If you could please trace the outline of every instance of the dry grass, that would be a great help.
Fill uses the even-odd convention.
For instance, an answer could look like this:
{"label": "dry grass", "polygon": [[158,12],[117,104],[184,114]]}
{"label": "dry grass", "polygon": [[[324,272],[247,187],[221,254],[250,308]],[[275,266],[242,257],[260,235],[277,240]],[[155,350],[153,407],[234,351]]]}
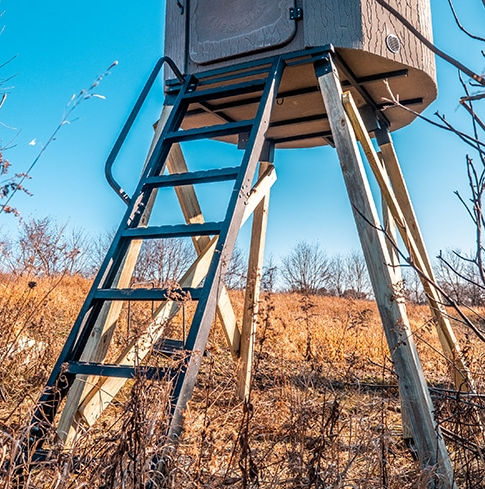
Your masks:
{"label": "dry grass", "polygon": [[[50,461],[30,471],[23,487],[57,488],[104,487],[142,488],[151,480],[161,481],[152,470],[154,457],[162,460],[166,487],[209,488],[216,487],[257,488],[400,488],[426,488],[428,474],[422,473],[403,442],[397,384],[376,306],[373,302],[325,297],[301,297],[297,295],[275,294],[262,299],[258,331],[252,392],[249,403],[243,404],[235,395],[236,367],[226,348],[220,326],[213,328],[208,347],[210,355],[204,362],[193,399],[186,414],[186,429],[178,451],[168,454],[164,448],[168,392],[166,384],[138,379],[129,383],[113,405],[93,428],[81,436],[71,454],[55,450]],[[34,287],[28,280],[2,277],[0,285],[4,290],[0,303],[0,316],[3,320],[0,336],[0,384],[3,390],[0,405],[0,457],[10,460],[26,423],[89,286],[87,280],[67,276],[58,285],[52,280],[39,280]],[[474,430],[464,422],[467,404],[450,399],[445,389],[450,387],[448,372],[426,308],[410,305],[408,311],[427,378],[432,388],[438,415],[445,428],[483,447],[480,439],[470,437]],[[450,448],[460,488],[483,487],[484,466],[480,450],[475,452],[451,435]],[[466,355],[482,392],[484,378],[481,363],[485,347],[459,327],[457,333],[466,348]],[[6,349],[16,336],[25,336],[42,342],[42,347],[26,349],[13,355]],[[129,329],[123,314],[114,349],[120,348],[136,331],[136,324]],[[0,488],[12,487],[12,470],[6,469],[0,482]],[[233,292],[234,307],[240,314],[243,303],[242,292]],[[132,318],[143,315],[143,311],[134,311]]]}

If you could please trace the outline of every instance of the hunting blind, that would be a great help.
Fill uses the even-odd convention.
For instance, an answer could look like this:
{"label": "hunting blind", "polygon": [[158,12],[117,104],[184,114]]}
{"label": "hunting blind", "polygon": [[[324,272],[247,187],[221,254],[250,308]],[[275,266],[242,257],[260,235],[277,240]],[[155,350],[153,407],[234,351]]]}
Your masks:
{"label": "hunting blind", "polygon": [[[433,273],[389,133],[411,122],[415,115],[389,101],[395,95],[401,104],[421,113],[436,97],[434,56],[391,14],[372,0],[166,0],[165,55],[158,62],[108,158],[105,171],[110,184],[128,207],[103,263],[63,349],[37,407],[24,453],[39,452],[55,422],[58,437],[69,447],[78,433],[92,425],[128,379],[139,374],[168,383],[171,392],[170,417],[167,444],[174,444],[182,431],[184,412],[192,394],[214,320],[218,315],[238,372],[240,398],[245,399],[249,391],[270,190],[276,179],[273,163],[274,148],[310,147],[328,144],[336,148],[386,336],[398,378],[404,412],[422,467],[435,469],[446,487],[454,487],[452,469],[444,443],[433,416],[433,408],[399,289],[400,276],[394,249],[388,240],[397,228],[422,279],[444,352],[453,368],[453,377],[458,390],[474,388],[433,281]],[[141,177],[133,195],[129,197],[116,181],[111,170],[120,149],[163,65],[166,99]],[[134,286],[132,276],[142,242],[146,240],[191,237],[198,257],[173,289]],[[253,214],[243,318],[235,318],[224,279],[240,227]],[[235,167],[190,170],[179,143],[209,138],[239,145],[241,163]],[[124,302],[157,303],[148,325],[115,360],[107,361],[106,354]],[[231,181],[232,190],[220,222],[205,221],[196,192],[205,184]],[[429,0],[389,1],[425,38],[432,39]],[[185,220],[179,224],[161,225],[153,223],[159,189],[174,188]],[[382,223],[368,183],[358,142],[379,185],[384,206]],[[195,311],[177,334],[166,326],[190,301]],[[163,365],[151,363],[155,351],[168,361]],[[163,468],[163,460],[153,459],[154,469]],[[377,139],[378,153],[371,138]]]}

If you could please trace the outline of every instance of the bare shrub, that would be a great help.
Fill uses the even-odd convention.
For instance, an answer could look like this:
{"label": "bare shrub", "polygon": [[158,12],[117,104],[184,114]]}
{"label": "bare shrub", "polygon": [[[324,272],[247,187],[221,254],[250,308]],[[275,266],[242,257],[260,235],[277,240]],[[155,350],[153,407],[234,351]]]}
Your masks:
{"label": "bare shrub", "polygon": [[326,254],[317,242],[312,244],[302,241],[295,246],[291,252],[282,259],[282,264],[280,270],[285,287],[290,292],[297,292],[305,294],[315,294],[320,293],[328,287],[331,274],[331,263]]}
{"label": "bare shrub", "polygon": [[19,232],[19,236],[15,239],[4,241],[1,252],[4,271],[8,273],[36,277],[52,277],[67,274],[74,274],[82,272],[86,268],[86,264],[89,259],[89,250],[90,244],[88,239],[83,232],[79,230],[67,231],[67,224],[60,225],[48,216],[44,218],[32,218],[26,221],[21,221]]}
{"label": "bare shrub", "polygon": [[191,241],[175,238],[152,240],[145,240],[142,246],[135,270],[134,275],[136,281],[153,282],[156,287],[166,287],[170,283],[178,281],[189,266],[191,265],[195,258],[195,253]]}

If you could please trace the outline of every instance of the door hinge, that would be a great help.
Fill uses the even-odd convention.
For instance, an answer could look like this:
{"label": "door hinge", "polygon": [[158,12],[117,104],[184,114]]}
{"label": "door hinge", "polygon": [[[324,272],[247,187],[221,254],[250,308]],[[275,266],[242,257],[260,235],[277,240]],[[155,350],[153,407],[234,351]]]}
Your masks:
{"label": "door hinge", "polygon": [[290,13],[290,19],[293,20],[299,20],[303,18],[303,9],[301,8],[291,8],[289,9]]}

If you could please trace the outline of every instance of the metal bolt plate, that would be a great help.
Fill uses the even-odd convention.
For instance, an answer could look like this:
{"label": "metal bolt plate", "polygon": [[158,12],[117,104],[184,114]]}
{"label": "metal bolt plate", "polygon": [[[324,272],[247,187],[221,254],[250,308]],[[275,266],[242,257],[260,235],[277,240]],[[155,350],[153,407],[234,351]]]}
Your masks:
{"label": "metal bolt plate", "polygon": [[290,19],[293,20],[299,20],[303,18],[303,12],[302,8],[290,8]]}

